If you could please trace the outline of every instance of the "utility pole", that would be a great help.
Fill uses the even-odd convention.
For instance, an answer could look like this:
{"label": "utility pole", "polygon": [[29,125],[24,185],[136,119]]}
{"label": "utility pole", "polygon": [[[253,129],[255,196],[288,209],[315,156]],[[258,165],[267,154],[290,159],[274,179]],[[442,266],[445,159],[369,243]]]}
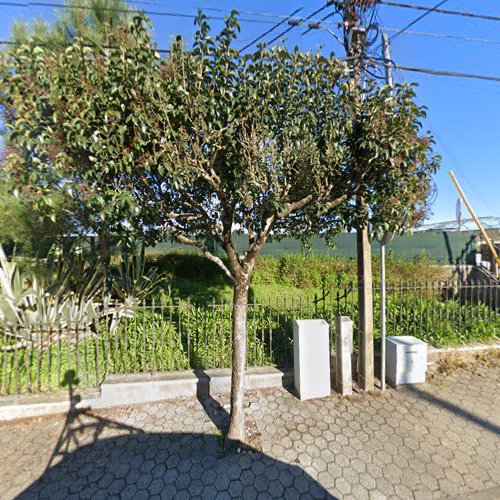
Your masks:
{"label": "utility pole", "polygon": [[[357,240],[357,264],[358,286],[358,328],[359,336],[357,369],[358,373],[358,385],[363,390],[369,391],[374,389],[374,356],[373,333],[373,299],[372,276],[372,260],[370,240],[367,223],[357,228],[356,234]],[[351,71],[351,84],[354,96],[356,96],[360,87],[360,74],[361,70],[360,59],[365,47],[365,30],[359,28],[355,4],[352,0],[345,0],[344,5],[344,25],[347,36],[346,50]],[[368,210],[361,196],[358,200],[358,206],[360,210]]]}

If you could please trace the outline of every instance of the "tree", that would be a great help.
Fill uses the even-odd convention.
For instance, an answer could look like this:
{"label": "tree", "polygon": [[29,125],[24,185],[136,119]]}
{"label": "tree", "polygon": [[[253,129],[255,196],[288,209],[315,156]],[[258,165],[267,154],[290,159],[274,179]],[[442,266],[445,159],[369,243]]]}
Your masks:
{"label": "tree", "polygon": [[6,183],[0,184],[0,212],[2,216],[0,219],[0,244],[6,247],[12,244],[22,246],[22,251],[31,253],[37,247],[40,242],[50,231],[46,224],[42,224],[37,212],[33,208],[28,198],[23,196],[14,196],[7,188]]}
{"label": "tree", "polygon": [[[284,48],[269,49],[262,47],[253,55],[244,58],[231,45],[239,27],[232,15],[219,35],[211,38],[206,20],[201,14],[192,52],[186,52],[180,44],[173,47],[171,56],[165,63],[163,80],[150,104],[147,115],[153,117],[141,139],[153,145],[142,164],[143,197],[151,197],[154,214],[177,241],[198,247],[224,270],[234,288],[232,382],[230,439],[243,440],[243,381],[246,358],[246,324],[248,287],[257,258],[266,240],[292,234],[305,238],[318,232],[328,238],[348,224],[378,217],[381,200],[400,191],[403,201],[411,185],[424,185],[436,166],[427,140],[417,141],[423,110],[414,104],[412,87],[398,87],[391,98],[390,88],[379,89],[375,82],[368,82],[364,89],[352,88],[342,62],[313,53],[290,52]],[[208,232],[227,255],[227,261],[221,261],[203,245],[204,237]],[[236,226],[249,234],[249,247],[237,252],[231,233]],[[372,212],[360,212],[355,199],[362,195]]]}
{"label": "tree", "polygon": [[[123,0],[68,0],[63,7],[56,10],[57,20],[49,24],[42,19],[27,23],[19,20],[12,25],[11,47],[15,47],[25,43],[34,44],[56,52],[64,51],[76,37],[89,47],[100,46],[105,48],[109,45],[112,33],[125,30],[134,10]],[[82,198],[66,199],[62,206],[58,206],[54,203],[56,196],[51,196],[52,218],[61,219],[64,212],[66,219],[66,224],[60,227],[66,229],[71,226],[74,234],[93,232],[98,236],[101,259],[101,263],[108,268],[111,258],[111,248],[110,237],[114,228],[108,219],[102,219],[101,214],[105,207],[88,202]],[[35,207],[35,199],[30,202],[31,206]],[[83,156],[81,160],[86,163],[87,159]],[[72,160],[78,162],[78,156]],[[76,155],[81,154],[75,150]],[[108,180],[113,183],[113,178]]]}
{"label": "tree", "polygon": [[75,38],[79,38],[91,46],[97,45],[102,46],[107,45],[113,32],[124,27],[130,20],[134,9],[124,0],[67,0],[61,8],[56,10],[57,20],[48,24],[44,19],[38,19],[28,23],[20,20],[13,23],[12,28],[11,40],[15,46],[29,41],[52,50],[64,50]]}
{"label": "tree", "polygon": [[14,245],[16,254],[21,253],[25,255],[37,255],[46,250],[53,240],[68,228],[65,218],[60,210],[56,210],[51,213],[52,219],[50,218],[34,204],[28,192],[18,189],[13,192],[6,176],[2,168],[2,155],[0,159],[0,212],[2,216],[0,220],[0,244],[7,248]]}
{"label": "tree", "polygon": [[[162,62],[154,49],[144,20],[136,17],[127,34],[115,33],[111,46],[120,38],[119,48],[89,50],[78,39],[60,56],[39,49],[21,48],[4,64],[2,100],[16,101],[18,112],[9,124],[11,142],[30,153],[28,169],[25,155],[12,154],[8,158],[8,170],[22,182],[28,171],[38,179],[60,179],[49,184],[55,189],[76,189],[111,203],[114,221],[127,220],[123,227],[154,240],[168,234],[178,242],[195,246],[222,269],[233,287],[231,422],[228,437],[239,442],[245,440],[243,399],[247,335],[246,324],[249,283],[260,252],[267,239],[293,235],[305,238],[318,232],[329,239],[350,221],[369,216],[357,213],[355,199],[362,192],[370,204],[382,193],[394,193],[398,186],[394,173],[408,164],[421,163],[423,171],[430,173],[433,166],[429,148],[406,138],[408,129],[419,130],[418,109],[412,102],[412,90],[401,86],[391,99],[372,85],[363,90],[363,120],[368,123],[383,115],[397,135],[387,142],[359,138],[359,110],[353,108],[354,100],[344,62],[317,53],[261,48],[253,54],[244,57],[232,46],[239,29],[234,12],[218,35],[212,37],[205,16],[200,13],[192,50],[186,50],[182,41],[174,44],[170,56]],[[232,234],[236,227],[249,233],[248,248],[236,249]],[[227,258],[219,258],[204,245],[209,234],[224,251]],[[351,162],[355,147],[374,153],[363,162]],[[73,149],[88,158],[88,162],[74,163]],[[61,179],[79,179],[79,183],[60,183]],[[396,164],[390,160],[395,152],[402,160]],[[22,88],[18,83],[28,80],[29,89]],[[105,53],[108,61],[105,67],[102,62]]]}

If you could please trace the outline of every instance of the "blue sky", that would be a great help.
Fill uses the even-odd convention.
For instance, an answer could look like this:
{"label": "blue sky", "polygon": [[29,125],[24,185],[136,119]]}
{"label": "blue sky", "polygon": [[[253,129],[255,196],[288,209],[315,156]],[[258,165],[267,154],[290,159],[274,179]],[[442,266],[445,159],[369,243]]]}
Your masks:
{"label": "blue sky", "polygon": [[[500,83],[426,75],[406,72],[402,75],[397,73],[395,79],[418,82],[418,102],[428,107],[426,126],[437,138],[437,150],[443,156],[442,168],[435,178],[438,192],[431,221],[454,220],[457,194],[448,176],[448,169],[453,168],[478,215],[500,216]],[[500,76],[500,22],[482,20],[431,13],[409,30],[493,40],[498,43],[482,43],[402,34],[392,42],[392,57],[395,62],[403,65]],[[297,16],[306,16],[323,5],[326,0],[305,0],[243,1],[185,0],[181,2],[170,0],[142,0],[136,6],[148,10],[192,14],[199,8],[238,9],[242,11],[287,15],[302,6]],[[168,47],[171,36],[180,34],[189,39],[194,31],[192,19],[151,15],[155,30],[155,37],[160,47]],[[316,30],[302,37],[303,28],[294,28],[287,36],[287,46],[298,46],[303,50],[314,49],[323,44],[323,50],[341,52],[340,46],[329,33]],[[12,20],[22,17],[27,20],[36,17],[53,18],[53,9],[32,6],[28,8],[0,6],[2,14],[0,32],[0,40],[9,39],[9,28]],[[378,20],[381,26],[394,29],[401,28],[420,15],[419,11],[384,6],[380,6]],[[471,11],[500,16],[500,3],[495,0],[449,0],[442,8]],[[269,28],[273,24],[242,22],[240,47]],[[407,3],[434,6],[438,0],[408,0]],[[222,24],[215,20],[211,23],[216,30]],[[243,14],[240,16],[256,19],[257,15]],[[224,15],[219,12],[207,10],[207,14]],[[275,20],[263,15],[259,19]]]}

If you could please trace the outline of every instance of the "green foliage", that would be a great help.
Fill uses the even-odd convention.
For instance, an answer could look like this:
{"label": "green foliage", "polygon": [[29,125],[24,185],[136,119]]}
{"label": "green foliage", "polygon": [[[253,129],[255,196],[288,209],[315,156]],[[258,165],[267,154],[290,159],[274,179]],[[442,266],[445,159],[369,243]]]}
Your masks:
{"label": "green foliage", "polygon": [[[4,343],[3,349],[16,349],[23,348],[30,344],[45,346],[60,336],[66,336],[77,327],[87,336],[91,334],[92,330],[101,317],[101,308],[97,300],[102,297],[104,277],[98,268],[85,267],[85,262],[76,252],[69,261],[55,251],[46,262],[46,271],[44,277],[37,276],[33,271],[23,274],[15,261],[8,261],[0,245],[0,332],[13,341]],[[78,279],[78,285],[74,286]]]}
{"label": "green foliage", "polygon": [[44,247],[49,244],[50,240],[56,237],[65,235],[69,230],[70,226],[62,208],[60,199],[55,199],[55,205],[52,211],[52,221],[43,210],[38,209],[35,202],[23,191],[12,191],[5,175],[0,170],[0,212],[2,216],[0,220],[0,243],[5,248],[13,246],[17,255],[30,256],[36,255],[42,251]]}
{"label": "green foliage", "polygon": [[488,306],[480,303],[474,304],[467,301],[453,300],[439,300],[434,297],[421,298],[416,294],[412,297],[398,298],[396,293],[394,297],[389,297],[387,304],[387,315],[389,319],[390,335],[411,335],[427,342],[431,345],[441,347],[468,344],[475,342],[490,342],[500,338],[500,317]]}
{"label": "green foliage", "polygon": [[[59,339],[71,338],[78,329],[81,342],[88,337],[95,337],[100,321],[111,321],[109,328],[112,334],[125,318],[130,318],[139,304],[144,304],[149,297],[160,290],[160,285],[168,284],[167,275],[152,267],[145,271],[144,247],[139,255],[124,255],[121,261],[110,268],[107,273],[93,261],[84,258],[81,246],[77,245],[65,250],[58,246],[53,247],[46,259],[35,261],[26,271],[22,271],[15,259],[9,261],[0,245],[0,333],[5,334],[3,349],[20,349],[32,344],[43,349]],[[116,301],[110,306],[111,295],[105,286],[105,277]],[[6,342],[7,337],[12,341]]]}
{"label": "green foliage", "polygon": [[[289,298],[310,297],[341,285],[351,284],[357,280],[357,272],[355,260],[340,256],[284,255],[280,257],[260,256],[251,280],[251,301],[285,296]],[[148,254],[146,260],[172,277],[172,295],[184,299],[190,298],[193,302],[200,303],[210,302],[213,296],[219,302],[223,299],[228,300],[232,299],[232,290],[226,277],[217,265],[207,260],[201,255],[188,252],[171,252],[167,253]],[[445,280],[448,276],[445,269],[426,260],[418,259],[411,261],[396,259],[389,253],[387,257],[387,279],[390,283]],[[373,270],[379,269],[379,260],[377,256],[373,260]],[[375,273],[374,280],[378,284],[379,275]]]}
{"label": "green foliage", "polygon": [[111,282],[112,293],[123,305],[124,309],[123,314],[127,314],[127,308],[133,309],[146,300],[151,295],[156,292],[163,286],[169,288],[170,284],[170,279],[166,273],[159,273],[157,266],[149,266],[146,272],[145,247],[143,243],[139,254],[132,254],[126,253],[122,255],[120,261],[111,267],[108,275]]}
{"label": "green foliage", "polygon": [[[250,272],[266,238],[293,234],[305,239],[318,231],[326,237],[369,218],[373,225],[390,224],[392,229],[402,229],[418,205],[414,194],[426,190],[437,163],[431,149],[432,141],[421,133],[421,120],[425,111],[414,103],[415,97],[412,86],[381,87],[368,79],[364,88],[352,87],[344,62],[316,53],[261,47],[253,54],[242,56],[234,46],[239,30],[236,14],[229,15],[221,32],[212,36],[206,17],[200,11],[192,50],[186,51],[184,42],[175,43],[170,56],[162,61],[154,50],[146,19],[137,16],[127,26],[119,24],[108,34],[109,47],[89,47],[84,38],[72,38],[63,52],[39,46],[35,37],[8,53],[0,69],[1,99],[10,151],[5,167],[16,182],[33,186],[44,206],[52,207],[54,194],[62,190],[80,223],[98,230],[102,227],[122,235],[147,231],[147,237],[155,238],[166,232],[179,241],[199,247],[232,278],[240,266]],[[237,255],[231,240],[231,230],[235,223],[250,234],[250,243],[243,255]],[[227,265],[212,254],[204,242],[209,233],[228,255]],[[355,201],[361,198],[371,211],[362,211]]]}
{"label": "green foliage", "polygon": [[[1,82],[0,107],[3,115],[5,140],[8,147],[4,168],[12,183],[20,187],[29,187],[32,198],[40,208],[49,213],[56,207],[56,200],[63,198],[65,210],[76,220],[79,229],[90,228],[99,234],[103,231],[112,231],[124,238],[130,231],[130,223],[138,216],[137,201],[131,192],[125,188],[122,171],[131,173],[141,152],[130,147],[135,126],[130,122],[141,91],[150,93],[150,73],[159,71],[156,64],[143,64],[144,55],[156,61],[150,48],[146,25],[139,21],[114,31],[108,42],[117,46],[113,50],[100,45],[92,48],[81,38],[75,38],[63,52],[38,45],[35,38],[28,38],[25,43],[2,55],[0,63],[0,78]],[[124,52],[131,52],[134,57],[123,57]]]}
{"label": "green foliage", "polygon": [[11,41],[15,44],[23,44],[28,43],[32,40],[38,45],[46,47],[52,50],[64,50],[75,38],[79,38],[89,45],[108,45],[111,33],[122,27],[129,21],[134,9],[122,0],[66,0],[64,8],[56,9],[57,19],[50,23],[41,18],[27,23],[22,20],[13,23]]}
{"label": "green foliage", "polygon": [[[62,136],[50,119],[39,122],[44,113],[52,114],[56,123],[57,118],[52,109],[47,108],[50,91],[46,82],[33,81],[32,90],[38,89],[37,97],[45,100],[45,104],[37,107],[37,112],[33,113],[28,126],[39,127],[40,132],[46,126],[59,137],[48,145],[52,155],[44,157],[47,167],[41,179],[33,170],[20,178],[15,174],[11,180],[18,186],[29,187],[29,198],[23,191],[18,189],[18,197],[13,197],[9,192],[4,202],[0,193],[0,209],[6,216],[0,223],[0,242],[21,244],[22,253],[30,256],[39,254],[41,244],[47,237],[60,236],[83,231],[87,228],[99,233],[104,229],[109,232],[113,229],[103,222],[95,211],[95,205],[86,206],[87,197],[72,196],[76,193],[70,186],[71,172],[67,171],[62,181],[68,189],[58,189],[57,173],[53,169],[53,159],[60,147],[59,140]],[[78,38],[84,46],[99,46],[104,49],[111,42],[112,34],[125,30],[135,10],[122,0],[68,0],[61,9],[56,9],[56,20],[49,22],[39,19],[27,23],[21,20],[15,22],[12,27],[11,43],[7,50],[18,54],[18,46],[41,49],[53,56],[52,61]],[[20,144],[9,134],[10,126],[4,130],[7,151],[26,156],[21,163],[27,169],[37,168],[30,162],[31,148]],[[26,108],[17,100],[9,102],[4,103],[4,122],[12,124],[12,116]],[[67,155],[76,163],[81,159],[84,163],[87,157],[81,150],[67,149]],[[26,76],[27,65],[19,73]],[[32,65],[28,71],[32,72],[37,65]],[[5,202],[6,210],[1,209]],[[73,179],[78,183],[82,179]]]}
{"label": "green foliage", "polygon": [[252,283],[256,285],[263,285],[278,284],[299,289],[314,289],[318,290],[329,289],[339,284],[352,283],[356,275],[356,266],[354,260],[333,256],[318,256],[284,255],[278,258],[268,257],[261,257],[257,266]]}

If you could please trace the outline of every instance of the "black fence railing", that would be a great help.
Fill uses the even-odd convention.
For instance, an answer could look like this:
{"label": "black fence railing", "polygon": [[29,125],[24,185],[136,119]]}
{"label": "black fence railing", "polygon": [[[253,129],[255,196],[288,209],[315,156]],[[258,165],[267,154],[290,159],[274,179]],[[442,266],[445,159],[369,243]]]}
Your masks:
{"label": "black fence railing", "polygon": [[[53,391],[62,387],[65,372],[74,370],[80,388],[97,388],[108,374],[168,371],[195,368],[223,368],[231,365],[231,347],[232,304],[228,302],[215,302],[196,304],[185,301],[153,300],[135,305],[109,304],[90,322],[67,321],[56,324],[0,324],[0,395]],[[412,335],[437,346],[492,341],[500,337],[500,286],[484,283],[431,282],[427,283],[388,283],[387,288],[387,335]],[[248,307],[248,366],[276,365],[289,366],[293,364],[292,320],[297,319],[322,318],[330,324],[332,349],[334,321],[336,314],[353,318],[356,344],[358,304],[355,284],[347,284],[322,294],[295,300],[278,298],[266,301],[252,300]],[[380,289],[374,287],[375,343],[379,338]]]}

